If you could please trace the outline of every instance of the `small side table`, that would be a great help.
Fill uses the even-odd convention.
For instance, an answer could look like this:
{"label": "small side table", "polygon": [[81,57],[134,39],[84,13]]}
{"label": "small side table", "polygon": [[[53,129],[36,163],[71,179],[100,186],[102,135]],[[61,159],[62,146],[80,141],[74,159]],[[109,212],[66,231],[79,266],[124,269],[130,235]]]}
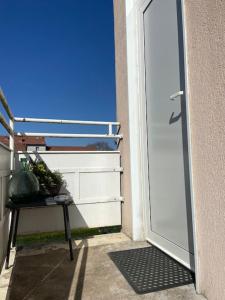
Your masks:
{"label": "small side table", "polygon": [[13,247],[16,245],[17,233],[19,219],[20,213],[20,209],[27,208],[35,208],[48,207],[60,205],[62,207],[63,213],[65,232],[65,240],[68,241],[69,246],[70,258],[72,260],[74,259],[72,245],[71,230],[69,217],[68,206],[72,204],[73,202],[69,196],[63,195],[52,197],[47,197],[45,198],[41,197],[32,202],[26,203],[15,203],[10,200],[7,204],[6,208],[10,209],[11,213],[12,213],[10,227],[8,242],[7,247],[7,252],[5,268],[8,269],[9,265],[10,251],[12,242]]}

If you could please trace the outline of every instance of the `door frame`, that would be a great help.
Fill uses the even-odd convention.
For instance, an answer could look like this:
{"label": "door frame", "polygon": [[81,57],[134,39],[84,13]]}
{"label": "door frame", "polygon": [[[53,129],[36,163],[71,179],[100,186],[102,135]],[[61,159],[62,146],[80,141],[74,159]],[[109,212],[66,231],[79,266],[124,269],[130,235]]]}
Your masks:
{"label": "door frame", "polygon": [[[144,239],[156,245],[155,238],[150,232],[150,210],[149,191],[148,168],[146,167],[148,164],[147,139],[146,108],[145,79],[144,39],[144,32],[143,15],[147,7],[153,0],[126,0],[126,15],[127,37],[127,55],[128,77],[129,118],[130,148],[131,181],[132,207],[133,239],[138,240]],[[189,93],[189,84],[187,58],[187,49],[185,21],[185,0],[181,0],[183,25],[183,33],[184,55],[186,101],[187,126],[187,134],[188,142],[190,187],[191,195],[192,217],[194,252],[194,265],[188,267],[195,269],[196,277],[196,287],[198,292],[198,262],[196,236],[195,207],[193,188],[191,144],[190,134],[191,132],[190,124]],[[179,259],[161,247],[161,249],[183,264],[187,266],[185,262]]]}
{"label": "door frame", "polygon": [[[151,229],[151,223],[146,230],[146,238],[150,243],[155,245],[159,248],[173,257],[188,268],[194,270],[194,255],[193,255],[184,249],[183,249],[171,241],[166,239],[166,238],[161,236],[155,232]],[[145,32],[144,23],[144,13],[145,13],[147,9],[151,9],[151,3],[159,0],[151,0],[147,2],[144,5],[141,10],[142,14],[142,33],[141,38],[142,36],[143,41],[142,43],[144,48],[144,34],[145,36],[144,30]],[[145,75],[144,76],[144,80],[143,80],[145,85],[144,94],[145,100],[146,124],[147,122],[147,107],[146,82],[146,78],[145,55],[145,49],[143,49],[143,54],[144,56],[143,61],[143,66]],[[149,209],[146,209],[146,212],[149,212],[148,214],[150,220],[151,218],[151,198],[149,194]],[[150,191],[151,189],[150,177],[149,169],[148,170],[148,190],[150,187]],[[147,129],[147,124],[146,126],[146,139],[149,135],[149,133]],[[148,166],[149,164],[149,158],[148,156],[147,160]],[[149,167],[151,170],[151,163]],[[184,99],[186,99],[186,95],[185,95]],[[150,131],[150,135],[151,137],[151,133]],[[189,176],[190,178],[190,173]],[[186,90],[185,93],[186,94]]]}

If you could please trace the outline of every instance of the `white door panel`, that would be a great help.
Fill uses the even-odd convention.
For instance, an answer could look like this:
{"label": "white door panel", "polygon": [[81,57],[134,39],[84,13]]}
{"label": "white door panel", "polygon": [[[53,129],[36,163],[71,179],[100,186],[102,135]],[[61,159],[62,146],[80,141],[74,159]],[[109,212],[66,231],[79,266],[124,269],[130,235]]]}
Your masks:
{"label": "white door panel", "polygon": [[[183,260],[185,258],[185,263],[189,264],[189,257],[192,257],[193,249],[190,188],[189,177],[186,114],[183,51],[182,25],[180,1],[174,0],[152,0],[144,12],[144,32],[145,50],[147,118],[148,140],[149,180],[150,186],[151,233],[154,240],[168,252],[173,252],[175,256]],[[179,254],[187,252],[185,257]]]}

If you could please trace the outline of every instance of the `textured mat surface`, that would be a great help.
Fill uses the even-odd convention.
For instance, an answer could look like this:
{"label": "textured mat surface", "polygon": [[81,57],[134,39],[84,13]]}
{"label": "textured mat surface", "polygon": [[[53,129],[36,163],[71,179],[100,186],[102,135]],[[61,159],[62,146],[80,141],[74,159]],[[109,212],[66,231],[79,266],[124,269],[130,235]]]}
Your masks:
{"label": "textured mat surface", "polygon": [[138,294],[148,293],[171,288],[192,283],[194,282],[194,277],[193,273],[154,246],[149,247],[113,252],[109,253],[109,255],[118,268],[129,283]]}

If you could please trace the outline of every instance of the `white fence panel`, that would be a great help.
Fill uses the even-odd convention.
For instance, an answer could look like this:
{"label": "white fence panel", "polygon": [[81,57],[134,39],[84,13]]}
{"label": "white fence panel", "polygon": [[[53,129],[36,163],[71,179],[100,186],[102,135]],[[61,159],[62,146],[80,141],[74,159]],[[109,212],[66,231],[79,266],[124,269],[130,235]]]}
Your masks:
{"label": "white fence panel", "polygon": [[[18,153],[16,156],[16,168],[20,167],[18,163],[21,158],[30,156],[33,160],[36,157],[44,161],[51,170],[57,170],[62,173],[67,183],[66,191],[72,196],[74,203],[70,208],[70,219],[72,228],[87,227],[99,227],[121,225],[121,208],[120,181],[120,174],[121,170],[120,163],[120,154],[118,151],[78,152],[54,152],[46,151],[35,153]],[[63,230],[63,217],[60,207],[49,207],[51,208],[29,209],[24,209],[21,213],[20,221],[18,229],[19,233],[27,233]]]}
{"label": "white fence panel", "polygon": [[9,216],[8,212],[5,208],[5,205],[8,198],[8,182],[10,174],[10,152],[8,148],[0,143],[0,269],[1,271],[3,261],[4,261],[5,256],[8,237],[9,222]]}

